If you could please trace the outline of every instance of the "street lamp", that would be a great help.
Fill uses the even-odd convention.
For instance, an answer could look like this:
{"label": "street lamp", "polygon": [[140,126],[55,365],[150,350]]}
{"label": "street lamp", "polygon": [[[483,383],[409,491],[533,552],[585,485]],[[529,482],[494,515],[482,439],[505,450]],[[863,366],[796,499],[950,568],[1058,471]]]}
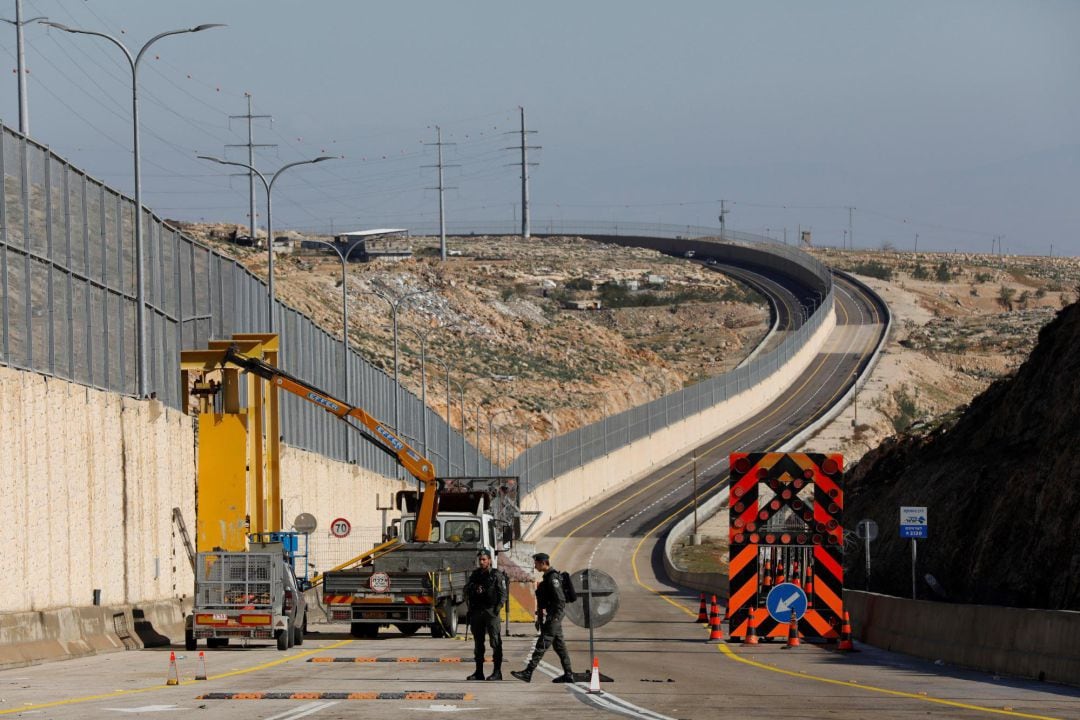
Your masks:
{"label": "street lamp", "polygon": [[133,152],[134,160],[134,186],[136,213],[134,228],[136,283],[136,343],[138,392],[140,397],[148,396],[148,387],[145,333],[145,290],[142,204],[141,197],[141,161],[139,140],[138,89],[138,72],[139,64],[147,49],[157,41],[168,36],[196,32],[225,26],[221,24],[203,24],[191,28],[168,31],[158,34],[145,43],[134,57],[120,40],[106,33],[74,28],[55,22],[43,20],[41,24],[71,33],[93,35],[110,41],[122,50],[129,63],[132,74]]}
{"label": "street lamp", "polygon": [[[438,358],[432,358],[432,360],[440,365],[445,369],[446,375],[446,440],[447,462],[447,472],[452,475],[451,425],[451,381],[450,376],[451,368],[450,364]],[[466,474],[464,470],[464,453],[463,451],[462,462],[462,475]],[[464,427],[462,427],[462,436],[464,437]]]}
{"label": "street lamp", "polygon": [[271,192],[274,184],[284,171],[296,166],[317,163],[337,158],[330,156],[321,156],[313,159],[298,161],[284,165],[271,175],[270,180],[252,165],[235,161],[230,161],[211,156],[199,155],[198,158],[226,165],[241,167],[247,169],[256,175],[263,183],[266,190],[267,200],[267,240],[268,262],[268,332],[274,333],[274,304],[275,300],[274,279],[274,247],[272,225],[272,203]]}
{"label": "street lamp", "polygon": [[[335,243],[319,240],[308,240],[308,241],[329,247],[336,253],[341,262],[341,272],[342,294],[341,302],[342,314],[343,336],[342,368],[344,383],[343,399],[349,403],[350,385],[349,358],[348,316],[347,295],[347,274],[346,270],[349,257],[356,248],[363,247],[363,243],[355,243],[347,252],[343,252]],[[346,427],[346,462],[351,462],[352,433]]]}
{"label": "street lamp", "polygon": [[47,20],[46,16],[39,16],[25,20],[22,19],[22,0],[16,0],[15,7],[15,20],[0,18],[4,22],[14,26],[17,34],[17,61],[19,108],[19,128],[22,135],[29,136],[28,106],[27,101],[25,60],[23,26],[33,22]]}
{"label": "street lamp", "polygon": [[426,290],[410,292],[394,300],[383,292],[373,289],[361,290],[361,292],[375,295],[388,302],[392,312],[393,330],[394,381],[395,385],[394,396],[394,410],[395,420],[394,429],[396,433],[400,433],[399,391],[400,387],[399,380],[399,360],[398,349],[399,345],[398,322],[398,309],[402,302],[411,297],[434,292],[433,290]]}
{"label": "street lamp", "polygon": [[488,456],[490,461],[493,457],[493,420],[500,415],[508,412],[512,412],[515,408],[504,408],[492,414],[487,413],[489,412],[485,408],[485,414],[488,418],[489,438],[489,451]]}
{"label": "street lamp", "polygon": [[421,349],[422,415],[422,423],[423,451],[426,456],[428,452],[427,440],[428,436],[427,429],[426,378],[426,347],[428,335],[438,330],[453,326],[453,322],[435,326],[422,333],[414,328],[408,327],[404,329],[414,333],[420,341]]}

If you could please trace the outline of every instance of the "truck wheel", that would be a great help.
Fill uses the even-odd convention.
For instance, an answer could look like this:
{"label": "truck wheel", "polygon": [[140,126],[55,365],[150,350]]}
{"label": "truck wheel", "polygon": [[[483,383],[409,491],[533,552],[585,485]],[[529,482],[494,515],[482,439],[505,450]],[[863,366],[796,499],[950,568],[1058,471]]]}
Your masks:
{"label": "truck wheel", "polygon": [[306,615],[302,623],[295,626],[293,636],[293,644],[300,647],[304,641],[304,629],[306,625]]}
{"label": "truck wheel", "polygon": [[197,641],[191,628],[187,628],[185,631],[185,650],[190,652],[197,650]]}
{"label": "truck wheel", "polygon": [[410,623],[399,623],[394,626],[401,632],[404,637],[409,637],[417,633],[420,628],[420,624]]}
{"label": "truck wheel", "polygon": [[289,645],[289,631],[287,630],[280,630],[276,631],[276,639],[277,649],[280,651],[284,651],[288,649]]}

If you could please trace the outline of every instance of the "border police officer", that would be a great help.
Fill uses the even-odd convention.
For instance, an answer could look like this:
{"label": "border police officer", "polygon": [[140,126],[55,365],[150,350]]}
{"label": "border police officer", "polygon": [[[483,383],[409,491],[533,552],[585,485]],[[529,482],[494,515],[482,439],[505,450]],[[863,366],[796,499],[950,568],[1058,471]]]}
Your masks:
{"label": "border police officer", "polygon": [[502,643],[500,632],[499,612],[505,601],[505,593],[501,573],[491,567],[492,561],[490,550],[483,548],[478,552],[479,567],[472,572],[466,587],[469,610],[470,628],[474,635],[474,649],[475,671],[467,680],[485,680],[483,668],[485,653],[485,635],[490,642],[494,663],[494,669],[491,675],[487,676],[486,680],[502,680],[501,668],[502,662]]}
{"label": "border police officer", "polygon": [[533,672],[549,647],[553,646],[560,660],[564,674],[552,682],[574,682],[571,662],[564,639],[561,625],[566,603],[560,572],[551,567],[549,555],[545,553],[538,553],[533,556],[535,569],[544,575],[536,590],[537,606],[537,627],[540,632],[534,651],[524,671],[511,671],[513,676],[525,682],[531,682]]}

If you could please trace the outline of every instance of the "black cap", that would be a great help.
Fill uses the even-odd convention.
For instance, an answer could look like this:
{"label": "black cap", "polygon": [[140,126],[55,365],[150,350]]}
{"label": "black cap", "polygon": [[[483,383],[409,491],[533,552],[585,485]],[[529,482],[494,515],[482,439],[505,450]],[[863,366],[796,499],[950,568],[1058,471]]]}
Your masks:
{"label": "black cap", "polygon": [[482,548],[478,551],[477,555],[478,557],[483,556],[491,557],[491,551],[487,548]]}
{"label": "black cap", "polygon": [[534,561],[547,562],[550,560],[549,554],[542,553],[537,553],[533,555]]}

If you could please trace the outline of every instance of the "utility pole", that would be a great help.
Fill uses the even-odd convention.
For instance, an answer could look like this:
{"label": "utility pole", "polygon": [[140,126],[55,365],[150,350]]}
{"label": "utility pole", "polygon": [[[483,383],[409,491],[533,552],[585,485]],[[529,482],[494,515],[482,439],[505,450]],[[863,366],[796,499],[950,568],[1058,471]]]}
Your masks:
{"label": "utility pole", "polygon": [[1,20],[15,26],[17,35],[17,80],[19,107],[19,130],[25,136],[29,136],[29,129],[28,110],[25,61],[23,26],[29,23],[47,19],[44,15],[24,20],[22,18],[22,0],[15,0],[15,21],[0,18]]}
{"label": "utility pole", "polygon": [[[456,189],[454,188],[445,188],[443,180],[443,171],[444,167],[459,167],[459,165],[443,165],[442,147],[445,145],[456,145],[456,143],[443,143],[441,139],[441,127],[436,125],[436,134],[437,140],[434,144],[437,148],[437,165],[433,166],[429,165],[423,167],[436,167],[438,184],[437,188],[426,188],[437,190],[439,194],[440,251],[441,262],[445,262],[447,258],[445,220],[444,189]],[[424,143],[428,145],[433,145],[430,143]]]}
{"label": "utility pole", "polygon": [[[252,94],[244,92],[247,99],[247,115],[230,115],[229,119],[247,119],[247,128],[248,142],[244,144],[229,144],[224,147],[248,147],[248,157],[247,164],[253,167],[255,166],[254,155],[254,147],[276,147],[276,144],[257,144],[253,142],[253,131],[252,120],[257,119],[267,119],[273,120],[271,115],[252,115]],[[250,236],[254,242],[256,236],[255,183],[254,185],[255,174],[252,169],[247,174],[249,181],[249,214]],[[268,237],[268,246],[272,245],[273,239]],[[235,175],[243,176],[243,172]]]}
{"label": "utility pole", "polygon": [[919,235],[916,231],[914,239],[914,253],[917,254],[918,250],[917,250]]}
{"label": "utility pole", "polygon": [[726,201],[722,199],[720,201],[721,208],[719,216],[720,227],[721,231],[721,240],[725,239],[724,238],[726,222],[725,218],[729,211],[726,208]]}
{"label": "utility pole", "polygon": [[856,209],[857,208],[850,206],[847,207],[849,214],[848,233],[849,247],[853,250],[854,248],[854,239],[853,218],[853,214]]}
{"label": "utility pole", "polygon": [[520,145],[506,148],[510,150],[520,150],[520,160],[522,187],[522,238],[527,240],[530,236],[528,166],[537,166],[537,163],[529,163],[527,157],[527,151],[531,149],[541,149],[541,146],[533,146],[527,145],[527,135],[537,133],[533,130],[526,130],[525,111],[523,106],[519,106],[520,116]]}

